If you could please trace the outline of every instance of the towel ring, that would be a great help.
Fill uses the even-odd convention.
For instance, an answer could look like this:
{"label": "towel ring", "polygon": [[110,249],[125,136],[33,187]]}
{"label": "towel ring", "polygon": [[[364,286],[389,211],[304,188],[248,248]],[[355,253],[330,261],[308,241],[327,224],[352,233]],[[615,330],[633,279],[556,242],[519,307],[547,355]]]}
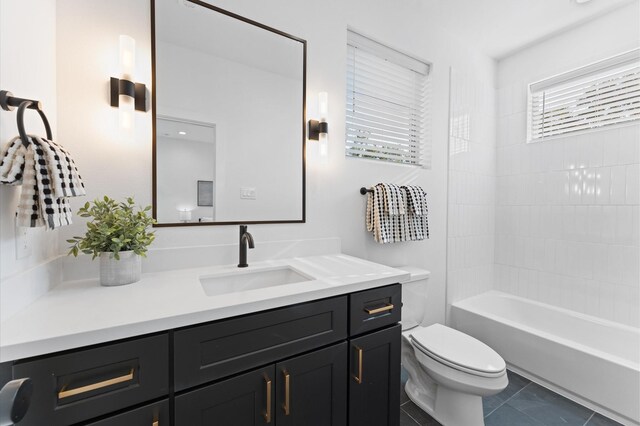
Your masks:
{"label": "towel ring", "polygon": [[[22,142],[25,147],[28,147],[29,141],[25,130],[24,123],[24,110],[31,106],[33,102],[29,100],[26,100],[19,105],[17,113],[17,125],[19,134]],[[36,110],[40,116],[45,127],[47,138],[48,140],[52,140],[52,134],[50,125],[44,113],[40,108],[36,108]]]}

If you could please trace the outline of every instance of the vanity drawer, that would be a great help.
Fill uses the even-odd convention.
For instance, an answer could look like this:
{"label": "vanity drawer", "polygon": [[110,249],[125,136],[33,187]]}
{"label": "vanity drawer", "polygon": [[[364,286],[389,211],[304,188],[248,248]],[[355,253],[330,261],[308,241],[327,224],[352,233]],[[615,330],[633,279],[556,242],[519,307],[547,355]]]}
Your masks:
{"label": "vanity drawer", "polygon": [[174,353],[175,389],[178,391],[276,361],[286,357],[345,339],[347,335],[347,295],[267,311],[176,331],[174,335]]}
{"label": "vanity drawer", "polygon": [[169,399],[164,400],[119,414],[105,418],[95,422],[88,423],[87,426],[170,426]]}
{"label": "vanity drawer", "polygon": [[390,286],[381,287],[354,293],[349,296],[350,309],[349,332],[350,336],[352,336],[378,329],[399,322],[401,318],[401,284],[388,285]]}
{"label": "vanity drawer", "polygon": [[46,357],[13,364],[13,378],[31,377],[33,384],[33,393],[30,407],[20,426],[41,425],[55,426],[72,424],[120,410],[127,407],[167,395],[169,386],[168,367],[169,343],[167,333],[113,344]]}

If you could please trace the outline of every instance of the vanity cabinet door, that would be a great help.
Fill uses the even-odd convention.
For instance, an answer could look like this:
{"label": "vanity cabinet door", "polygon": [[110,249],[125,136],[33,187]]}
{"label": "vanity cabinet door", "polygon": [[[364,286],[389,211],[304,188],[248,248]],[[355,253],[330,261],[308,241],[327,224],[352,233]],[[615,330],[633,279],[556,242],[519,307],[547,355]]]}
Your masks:
{"label": "vanity cabinet door", "polygon": [[276,387],[277,403],[276,422],[278,426],[287,426],[291,425],[302,426],[341,426],[347,424],[347,384],[345,377],[347,370],[347,343],[344,342],[281,362],[276,365]]}
{"label": "vanity cabinet door", "polygon": [[274,424],[275,402],[274,393],[275,387],[274,366],[271,365],[192,391],[176,396],[175,401],[175,426],[246,426]]}
{"label": "vanity cabinet door", "polygon": [[355,426],[385,425],[392,426],[398,426],[400,421],[400,364],[401,327],[400,324],[350,340],[349,351],[350,368],[349,391],[349,426]]}
{"label": "vanity cabinet door", "polygon": [[166,399],[159,402],[151,404],[103,419],[99,421],[87,424],[87,426],[170,426],[169,400]]}

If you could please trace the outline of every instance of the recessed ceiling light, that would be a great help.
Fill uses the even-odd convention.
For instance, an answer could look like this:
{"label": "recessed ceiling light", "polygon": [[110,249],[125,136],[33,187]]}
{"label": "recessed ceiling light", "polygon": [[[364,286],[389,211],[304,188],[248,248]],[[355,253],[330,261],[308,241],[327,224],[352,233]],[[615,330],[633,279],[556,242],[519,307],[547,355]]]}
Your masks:
{"label": "recessed ceiling light", "polygon": [[573,0],[576,2],[574,3],[581,4],[582,4],[590,2],[592,0]]}
{"label": "recessed ceiling light", "polygon": [[179,131],[178,134],[181,135],[185,135],[188,134],[184,131]]}

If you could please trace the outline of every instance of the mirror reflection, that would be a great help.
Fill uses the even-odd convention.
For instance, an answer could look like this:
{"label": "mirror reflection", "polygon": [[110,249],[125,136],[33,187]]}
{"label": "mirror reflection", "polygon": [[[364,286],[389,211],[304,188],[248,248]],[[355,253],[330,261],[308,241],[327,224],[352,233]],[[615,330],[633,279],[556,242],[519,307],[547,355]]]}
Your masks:
{"label": "mirror reflection", "polygon": [[187,1],[155,0],[154,103],[155,131],[155,216],[160,225],[280,222],[304,222],[304,133],[305,45],[304,41],[211,8]]}

